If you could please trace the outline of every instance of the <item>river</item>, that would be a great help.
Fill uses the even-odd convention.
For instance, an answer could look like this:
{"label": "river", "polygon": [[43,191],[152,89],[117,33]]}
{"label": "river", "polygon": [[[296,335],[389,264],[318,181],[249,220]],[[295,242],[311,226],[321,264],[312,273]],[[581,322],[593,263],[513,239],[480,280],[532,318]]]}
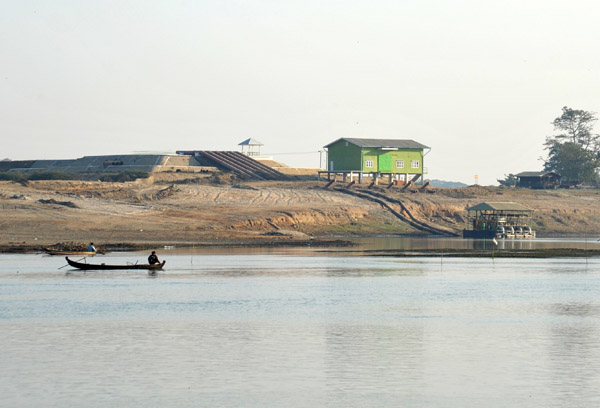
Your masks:
{"label": "river", "polygon": [[[600,407],[600,259],[381,258],[349,255],[336,249],[296,248],[190,250],[159,249],[159,256],[167,260],[166,269],[153,275],[143,271],[107,271],[81,272],[65,267],[64,258],[39,255],[0,255],[0,407],[153,407],[510,407]],[[145,260],[146,253],[112,253],[91,258],[87,262],[123,263]],[[549,240],[532,245],[567,245]],[[575,240],[575,245],[593,245],[593,241]],[[384,245],[376,239],[368,244]]]}

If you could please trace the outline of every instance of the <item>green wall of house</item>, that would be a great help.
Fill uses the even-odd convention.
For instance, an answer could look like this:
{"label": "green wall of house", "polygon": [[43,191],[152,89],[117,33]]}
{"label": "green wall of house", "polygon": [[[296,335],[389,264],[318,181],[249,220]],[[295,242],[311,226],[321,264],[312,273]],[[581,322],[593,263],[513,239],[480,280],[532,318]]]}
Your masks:
{"label": "green wall of house", "polygon": [[[348,171],[352,170],[356,171],[360,171],[361,167],[360,165],[361,161],[361,148],[344,140],[341,140],[328,147],[328,169],[338,171]],[[333,161],[333,169],[331,166]]]}
{"label": "green wall of house", "polygon": [[[361,148],[344,140],[341,140],[329,146],[328,147],[328,171],[351,171],[374,172],[389,173],[412,174],[418,174],[423,173],[423,159],[424,155],[422,149],[409,149],[385,150],[374,148]],[[418,161],[418,167],[414,168],[412,166],[413,161]],[[403,167],[399,166],[399,162],[403,162]],[[367,168],[367,164],[373,166]]]}

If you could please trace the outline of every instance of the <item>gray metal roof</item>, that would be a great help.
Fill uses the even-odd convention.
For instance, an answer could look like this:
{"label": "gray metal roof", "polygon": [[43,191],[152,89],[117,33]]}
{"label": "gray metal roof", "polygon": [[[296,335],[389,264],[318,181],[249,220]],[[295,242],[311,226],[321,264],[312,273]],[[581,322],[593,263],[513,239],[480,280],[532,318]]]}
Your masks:
{"label": "gray metal roof", "polygon": [[518,203],[510,202],[483,202],[473,206],[466,209],[469,211],[505,211],[528,212],[532,212],[533,210]]}
{"label": "gray metal roof", "polygon": [[429,149],[429,147],[419,143],[413,140],[405,139],[375,139],[353,138],[341,138],[323,147],[328,147],[337,142],[341,140],[344,140],[357,146],[362,147],[387,148],[416,149]]}
{"label": "gray metal roof", "polygon": [[260,146],[264,145],[259,141],[255,139],[251,138],[250,138],[248,139],[247,139],[238,144],[239,145]]}
{"label": "gray metal roof", "polygon": [[517,177],[542,177],[546,175],[553,174],[560,176],[561,175],[557,173],[552,171],[524,171],[526,172],[522,172],[515,175]]}

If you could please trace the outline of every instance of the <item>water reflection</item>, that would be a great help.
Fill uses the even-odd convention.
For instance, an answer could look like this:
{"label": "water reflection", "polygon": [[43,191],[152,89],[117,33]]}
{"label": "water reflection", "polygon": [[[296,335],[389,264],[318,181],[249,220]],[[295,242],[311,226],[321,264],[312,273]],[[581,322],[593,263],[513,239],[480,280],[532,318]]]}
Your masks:
{"label": "water reflection", "polygon": [[[324,360],[328,393],[333,406],[353,406],[363,400],[364,407],[376,401],[375,405],[387,405],[398,402],[398,398],[411,395],[416,398],[423,392],[424,374],[424,346],[425,342],[422,325],[413,323],[403,325],[399,327],[375,325],[329,325],[325,333],[326,351]],[[410,381],[403,381],[410,377]]]}
{"label": "water reflection", "polygon": [[[5,406],[179,406],[262,407],[269,406],[316,407],[327,406],[480,407],[538,407],[599,406],[600,352],[598,345],[600,326],[600,260],[566,259],[387,258],[335,256],[330,254],[285,252],[274,254],[219,254],[166,252],[169,268],[154,275],[133,271],[78,272],[59,269],[65,260],[23,255],[0,257],[0,392]],[[137,254],[108,254],[104,262],[123,261]]]}
{"label": "water reflection", "polygon": [[525,250],[563,248],[590,249],[600,249],[600,241],[584,238],[547,238],[525,239],[498,239],[496,244],[491,240],[437,237],[405,236],[379,236],[377,237],[356,237],[352,238],[340,237],[340,240],[351,242],[353,246],[312,246],[304,244],[299,246],[269,247],[178,247],[174,246],[166,249],[158,249],[162,256],[174,255],[190,255],[190,261],[193,262],[193,256],[205,254],[216,255],[240,255],[244,254],[265,255],[284,255],[311,256],[315,254],[330,255],[342,254],[346,255],[361,254],[365,251],[422,250],[433,250],[452,249],[477,250],[481,249],[490,250],[494,248],[500,250]]}
{"label": "water reflection", "polygon": [[452,249],[490,249],[494,247],[501,249],[544,249],[561,248],[600,249],[600,242],[595,241],[593,242],[584,238],[555,238],[517,239],[500,239],[496,240],[496,244],[491,240],[436,237],[401,237],[389,236],[389,237],[355,238],[349,240],[357,245],[356,249],[369,250],[429,250]]}
{"label": "water reflection", "polygon": [[561,303],[553,304],[549,307],[553,313],[558,316],[588,317],[593,316],[600,316],[600,308],[596,305],[590,302],[571,302],[567,303]]}
{"label": "water reflection", "polygon": [[[599,366],[600,362],[600,350],[598,346],[599,325],[573,321],[567,321],[550,326],[550,333],[547,353],[552,376],[548,378],[548,386],[556,390],[557,395],[563,406],[570,406],[575,398],[578,406],[599,406],[600,400],[600,395],[597,391],[600,380]],[[575,310],[576,317],[582,312],[582,308],[575,308],[568,306],[563,309],[570,317]]]}

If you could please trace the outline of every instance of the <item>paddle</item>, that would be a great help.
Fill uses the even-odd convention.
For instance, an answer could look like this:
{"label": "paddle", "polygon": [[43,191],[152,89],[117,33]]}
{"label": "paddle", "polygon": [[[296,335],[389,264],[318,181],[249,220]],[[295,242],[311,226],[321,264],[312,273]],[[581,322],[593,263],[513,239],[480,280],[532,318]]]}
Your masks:
{"label": "paddle", "polygon": [[[86,257],[84,257],[80,259],[74,262],[79,262],[86,259]],[[59,270],[67,266],[70,266],[67,264],[63,266],[58,268]]]}

